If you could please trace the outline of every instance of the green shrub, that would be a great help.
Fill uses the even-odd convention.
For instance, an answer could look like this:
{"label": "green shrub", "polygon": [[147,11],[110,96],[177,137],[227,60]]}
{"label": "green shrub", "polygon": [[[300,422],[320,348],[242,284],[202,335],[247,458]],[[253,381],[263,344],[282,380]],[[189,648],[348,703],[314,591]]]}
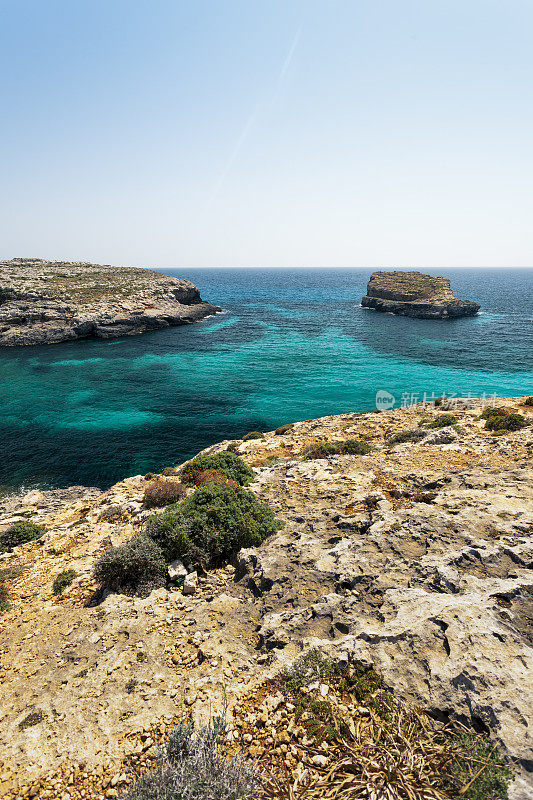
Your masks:
{"label": "green shrub", "polygon": [[254,478],[254,474],[251,468],[246,465],[244,461],[231,451],[226,450],[216,453],[197,456],[186,464],[182,469],[181,474],[181,480],[185,483],[194,483],[198,473],[204,471],[213,470],[221,473],[230,479],[243,486],[251,482]]}
{"label": "green shrub", "polygon": [[427,436],[427,431],[420,428],[402,431],[401,431],[391,437],[387,441],[387,445],[391,446],[397,444],[419,441],[420,440]]}
{"label": "green shrub", "polygon": [[124,511],[122,507],[118,505],[112,505],[102,511],[98,518],[98,522],[117,523],[121,521],[124,515]]}
{"label": "green shrub", "polygon": [[303,459],[310,460],[325,458],[332,455],[365,455],[372,451],[373,447],[368,443],[363,441],[352,439],[343,441],[319,443],[307,447],[303,452]]}
{"label": "green shrub", "polygon": [[161,479],[150,482],[143,495],[143,503],[147,508],[162,507],[177,502],[185,497],[186,490],[183,484],[178,481],[172,480],[164,480]]}
{"label": "green shrub", "polygon": [[437,429],[453,425],[458,422],[457,418],[452,414],[440,414],[431,422],[427,423],[427,428]]}
{"label": "green shrub", "polygon": [[39,710],[30,713],[18,724],[18,728],[22,731],[28,727],[31,727],[38,724],[44,720],[44,716],[43,712]]}
{"label": "green shrub", "polygon": [[533,406],[533,396],[529,396],[531,397],[527,397],[525,401],[524,400],[524,405],[529,406]]}
{"label": "green shrub", "polygon": [[491,406],[484,409],[479,418],[482,419],[488,419],[492,416],[505,416],[509,413],[506,408],[502,407]]}
{"label": "green shrub", "polygon": [[167,567],[161,550],[155,542],[147,536],[137,535],[128,542],[107,551],[99,558],[94,567],[94,579],[110,590],[143,596],[147,596],[151,590],[166,585]]}
{"label": "green shrub", "polygon": [[246,434],[242,437],[243,441],[245,441],[257,439],[262,439],[264,434],[258,431],[253,431]]}
{"label": "green shrub", "polygon": [[249,491],[239,486],[209,483],[198,488],[190,498],[175,506],[168,507],[163,514],[148,520],[145,532],[155,540],[168,556],[183,558],[189,564],[221,563],[243,547],[256,546],[281,527],[270,508]]}
{"label": "green shrub", "polygon": [[21,521],[14,524],[0,535],[0,553],[11,551],[15,547],[30,541],[38,539],[45,533],[45,528],[30,521]]}
{"label": "green shrub", "polygon": [[279,427],[274,431],[275,435],[283,435],[293,430],[294,425],[293,423],[289,423]]}
{"label": "green shrub", "polygon": [[190,547],[188,531],[188,522],[181,510],[180,505],[170,505],[161,513],[152,515],[145,523],[145,533],[160,549],[166,562],[170,563],[176,559],[184,557]]}
{"label": "green shrub", "polygon": [[531,423],[519,413],[510,413],[503,416],[497,415],[492,415],[488,417],[485,424],[485,428],[492,431],[516,431],[526,427]]}
{"label": "green shrub", "polygon": [[56,595],[61,594],[67,587],[71,585],[73,581],[76,577],[76,572],[72,569],[68,569],[58,574],[53,583],[52,588],[53,594]]}
{"label": "green shrub", "polygon": [[0,611],[8,611],[10,608],[10,604],[8,600],[9,596],[9,590],[8,586],[4,583],[0,583]]}

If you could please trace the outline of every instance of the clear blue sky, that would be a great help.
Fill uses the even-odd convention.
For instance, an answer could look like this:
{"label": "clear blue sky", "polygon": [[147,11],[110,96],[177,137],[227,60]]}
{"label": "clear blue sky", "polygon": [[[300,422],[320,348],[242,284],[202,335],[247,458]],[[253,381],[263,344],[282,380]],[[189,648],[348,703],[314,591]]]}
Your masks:
{"label": "clear blue sky", "polygon": [[533,0],[188,0],[0,0],[1,122],[0,257],[27,256],[158,266],[476,266],[533,265]]}

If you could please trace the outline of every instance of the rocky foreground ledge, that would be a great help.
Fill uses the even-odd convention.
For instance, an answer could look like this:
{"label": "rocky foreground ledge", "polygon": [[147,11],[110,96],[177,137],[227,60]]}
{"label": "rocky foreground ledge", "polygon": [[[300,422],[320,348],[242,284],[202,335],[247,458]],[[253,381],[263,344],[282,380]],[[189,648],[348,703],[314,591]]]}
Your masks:
{"label": "rocky foreground ledge", "polygon": [[199,321],[221,309],[202,300],[196,286],[188,281],[171,277],[152,270],[130,267],[124,268],[80,262],[67,262],[20,258],[0,262],[0,346],[47,344],[91,338],[114,338]]}
{"label": "rocky foreground ledge", "polygon": [[372,274],[367,286],[367,293],[361,300],[362,307],[413,318],[436,319],[456,318],[475,315],[480,309],[479,304],[469,301],[459,300],[453,296],[448,279],[429,275],[414,271],[379,271]]}
{"label": "rocky foreground ledge", "polygon": [[[256,475],[250,489],[270,506],[286,526],[257,547],[241,551],[232,565],[201,576],[189,596],[177,588],[159,588],[144,599],[111,593],[90,606],[99,587],[91,576],[95,560],[108,548],[131,538],[150,512],[142,504],[147,481],[142,475],[126,479],[105,492],[74,487],[69,491],[35,492],[3,502],[0,530],[28,517],[46,526],[47,534],[0,557],[1,578],[9,588],[9,608],[0,615],[1,798],[113,799],[132,779],[132,771],[150,765],[173,724],[187,713],[201,719],[226,707],[232,735],[257,759],[271,754],[297,772],[299,752],[319,747],[313,763],[327,770],[328,748],[303,737],[292,706],[264,683],[313,645],[341,660],[373,665],[395,697],[425,708],[439,719],[458,719],[486,733],[518,767],[509,798],[527,800],[533,793],[533,577],[533,407],[514,397],[497,403],[524,416],[530,425],[499,435],[487,429],[479,406],[452,411],[457,421],[441,418],[444,409],[418,407],[379,413],[352,413],[296,423],[285,430],[231,443]],[[306,447],[354,438],[374,446],[369,454],[303,458]],[[53,595],[53,581],[68,568],[76,578],[60,595]],[[355,710],[355,725],[363,725],[368,708]],[[223,442],[205,452],[223,451],[230,443]]]}

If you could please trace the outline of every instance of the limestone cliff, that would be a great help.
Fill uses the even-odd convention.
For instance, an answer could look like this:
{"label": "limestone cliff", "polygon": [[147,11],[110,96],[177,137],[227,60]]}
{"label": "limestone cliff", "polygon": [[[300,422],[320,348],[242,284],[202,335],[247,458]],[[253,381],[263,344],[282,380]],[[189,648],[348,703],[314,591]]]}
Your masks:
{"label": "limestone cliff", "polygon": [[[128,764],[139,768],[155,759],[158,743],[184,711],[200,718],[227,705],[236,740],[242,735],[247,698],[307,647],[317,645],[336,656],[373,664],[394,694],[444,717],[458,718],[486,732],[518,763],[519,778],[509,796],[516,800],[531,797],[533,757],[531,683],[533,667],[533,602],[531,571],[533,560],[532,426],[498,436],[487,429],[473,400],[454,411],[460,426],[429,427],[443,409],[418,407],[378,413],[350,413],[297,423],[277,435],[232,443],[237,452],[253,469],[256,481],[249,487],[285,521],[285,527],[257,547],[241,551],[232,565],[202,575],[191,597],[170,586],[153,591],[146,599],[110,593],[96,606],[87,605],[97,588],[91,573],[96,558],[109,546],[130,539],[150,513],[143,505],[144,476],[130,477],[100,495],[95,489],[32,493],[5,501],[0,510],[0,531],[17,520],[29,518],[46,525],[46,535],[0,556],[1,579],[9,583],[9,608],[0,615],[1,744],[0,798],[112,798],[131,779]],[[294,731],[261,721],[259,712],[242,739],[254,757],[265,747],[293,760]],[[338,442],[354,437],[375,447],[368,455],[334,455],[310,460],[301,456],[309,445]],[[61,595],[53,595],[52,585],[59,572],[73,568],[77,577]],[[533,421],[533,408],[517,398],[497,401]],[[227,448],[228,441],[210,448],[211,453]],[[415,431],[395,441],[395,433]]]}
{"label": "limestone cliff", "polygon": [[479,310],[480,306],[474,302],[459,300],[453,296],[448,279],[429,275],[414,271],[379,271],[372,274],[367,286],[367,293],[362,299],[361,306],[374,310],[418,318],[437,319],[452,318],[475,315]]}
{"label": "limestone cliff", "polygon": [[47,344],[90,338],[112,338],[199,321],[221,309],[202,300],[196,286],[188,281],[174,278],[152,270],[128,267],[124,268],[80,262],[47,261],[40,259],[15,259],[0,262],[0,346]]}

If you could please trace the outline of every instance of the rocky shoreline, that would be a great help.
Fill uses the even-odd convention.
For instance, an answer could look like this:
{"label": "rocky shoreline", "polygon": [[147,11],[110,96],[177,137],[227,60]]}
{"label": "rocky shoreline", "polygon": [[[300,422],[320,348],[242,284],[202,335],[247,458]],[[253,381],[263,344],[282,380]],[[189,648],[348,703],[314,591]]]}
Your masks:
{"label": "rocky shoreline", "polygon": [[448,319],[476,315],[480,308],[479,304],[469,301],[459,300],[453,296],[448,279],[428,275],[414,271],[379,271],[373,273],[367,286],[367,294],[362,298],[361,307],[402,316],[425,319]]}
{"label": "rocky shoreline", "polygon": [[[205,452],[219,452],[231,445],[255,473],[250,490],[269,505],[286,526],[257,547],[241,550],[233,564],[201,575],[192,596],[172,587],[156,589],[146,598],[109,593],[96,605],[90,605],[98,589],[92,576],[93,563],[106,549],[130,538],[150,513],[142,504],[147,481],[142,475],[126,479],[105,492],[75,486],[69,494],[37,492],[9,500],[0,510],[0,531],[17,520],[31,519],[46,526],[46,535],[0,556],[0,570],[11,570],[9,608],[0,615],[1,742],[0,797],[74,800],[116,797],[135,771],[154,762],[158,745],[185,711],[202,720],[226,706],[231,730],[255,758],[266,747],[291,757],[292,729],[268,720],[279,712],[253,706],[262,685],[307,648],[316,646],[338,658],[375,666],[390,692],[442,718],[458,719],[487,734],[517,766],[518,774],[508,797],[526,800],[533,789],[533,726],[530,677],[533,667],[533,598],[531,574],[533,559],[533,474],[531,466],[533,409],[520,398],[501,398],[497,405],[525,416],[530,426],[498,436],[487,428],[474,401],[456,410],[443,428],[434,425],[444,409],[420,406],[378,413],[353,413],[299,422],[258,438],[219,443]],[[375,448],[367,454],[302,457],[306,448],[355,438]],[[66,568],[76,571],[72,584],[58,597],[52,593],[53,580]]]}
{"label": "rocky shoreline", "polygon": [[199,321],[221,309],[202,300],[196,286],[188,281],[174,278],[152,270],[129,267],[123,268],[79,262],[64,262],[22,258],[0,262],[0,346],[34,345],[49,344],[92,338],[110,339]]}

